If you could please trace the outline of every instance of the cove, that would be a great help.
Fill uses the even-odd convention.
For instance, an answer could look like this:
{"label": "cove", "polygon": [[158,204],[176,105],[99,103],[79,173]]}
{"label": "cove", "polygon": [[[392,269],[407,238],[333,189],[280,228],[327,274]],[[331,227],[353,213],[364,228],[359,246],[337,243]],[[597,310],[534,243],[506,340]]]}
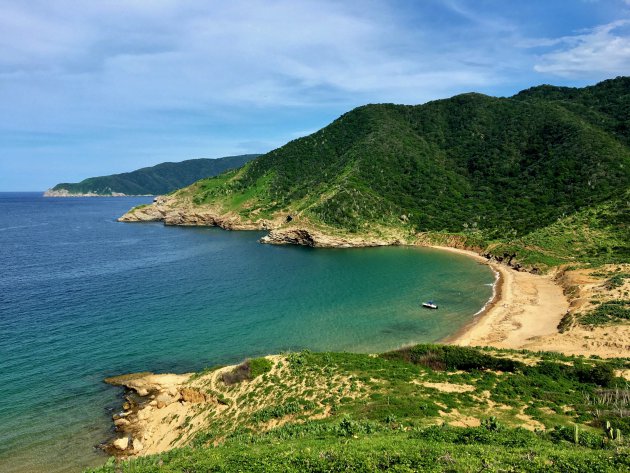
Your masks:
{"label": "cove", "polygon": [[[131,371],[187,372],[213,365],[237,362],[247,357],[293,350],[379,352],[418,342],[436,342],[460,330],[492,295],[492,270],[465,256],[431,249],[409,247],[322,249],[258,244],[263,232],[231,232],[213,228],[166,227],[161,224],[123,224],[114,220],[134,205],[151,201],[146,198],[42,198],[36,194],[0,194],[0,268],[0,385],[4,402],[0,404],[0,471],[78,471],[106,460],[94,446],[110,436],[111,410],[120,406],[119,391],[102,383],[102,378]],[[421,309],[420,302],[431,298],[441,305],[438,311]]]}

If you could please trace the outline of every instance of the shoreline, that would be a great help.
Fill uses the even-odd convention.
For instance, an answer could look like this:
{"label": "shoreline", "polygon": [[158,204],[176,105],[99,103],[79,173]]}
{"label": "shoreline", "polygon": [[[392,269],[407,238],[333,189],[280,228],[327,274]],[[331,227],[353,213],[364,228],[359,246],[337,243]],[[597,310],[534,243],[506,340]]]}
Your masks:
{"label": "shoreline", "polygon": [[[551,350],[571,355],[560,346],[555,346],[554,342],[558,334],[558,322],[569,309],[569,303],[560,285],[554,280],[552,275],[539,275],[518,271],[503,264],[492,261],[472,251],[432,245],[426,247],[465,255],[491,268],[495,275],[492,296],[467,324],[451,335],[437,342],[451,345],[516,349]],[[187,444],[196,432],[208,426],[201,419],[192,422],[186,435],[181,434],[181,420],[195,417],[203,405],[210,403],[219,412],[227,411],[229,403],[221,400],[214,391],[206,392],[204,387],[216,388],[218,378],[221,374],[234,369],[237,365],[223,367],[200,376],[193,374],[148,374],[124,375],[106,380],[111,384],[120,386],[144,399],[136,404],[126,397],[125,411],[113,416],[117,436],[106,443],[105,451],[119,458],[129,458],[158,453]],[[283,355],[268,355],[268,359],[279,362]],[[590,353],[598,354],[598,350],[591,348]]]}
{"label": "shoreline", "polygon": [[[584,333],[570,344],[566,330],[559,333],[559,325],[564,316],[574,312],[573,294],[575,287],[567,283],[564,268],[553,268],[549,274],[539,275],[522,270],[518,264],[513,268],[497,260],[487,258],[474,251],[460,249],[464,242],[455,235],[437,244],[419,234],[406,234],[394,231],[382,233],[376,231],[368,235],[351,235],[330,233],[315,227],[295,216],[290,220],[285,220],[280,214],[272,220],[243,220],[239,215],[208,206],[196,207],[190,202],[170,196],[162,196],[155,199],[153,204],[145,207],[132,209],[117,220],[123,222],[162,221],[165,225],[188,226],[215,226],[228,230],[265,230],[269,233],[260,239],[260,243],[278,245],[295,245],[319,248],[342,248],[388,246],[406,246],[425,247],[462,254],[489,266],[498,275],[493,286],[493,297],[466,324],[437,342],[467,346],[486,346],[511,349],[528,349],[536,351],[557,351],[565,354],[594,355],[606,357],[617,356],[611,348],[623,345],[623,353],[630,353],[630,343],[615,341],[607,328],[602,327],[598,333]],[[591,342],[598,337],[601,331],[604,341]]]}
{"label": "shoreline", "polygon": [[[486,346],[511,349],[527,349],[589,355],[611,356],[610,350],[606,351],[599,346],[581,343],[579,348],[569,347],[564,343],[558,348],[558,338],[567,338],[565,333],[559,333],[560,322],[569,311],[570,301],[563,291],[569,286],[554,277],[563,271],[558,267],[546,276],[529,273],[485,257],[476,252],[459,248],[464,242],[454,236],[436,245],[430,239],[418,234],[412,235],[394,231],[383,233],[375,232],[369,235],[351,235],[330,233],[315,227],[295,216],[289,221],[278,216],[273,220],[244,221],[240,216],[214,207],[196,207],[182,198],[178,200],[173,196],[162,196],[155,199],[154,205],[132,209],[117,220],[123,222],[163,221],[165,225],[194,226],[215,226],[228,230],[265,230],[269,233],[260,239],[260,243],[278,245],[297,245],[318,248],[342,248],[388,246],[406,246],[425,247],[462,254],[489,266],[498,275],[493,286],[493,296],[463,327],[459,327],[451,334],[437,342],[467,346]],[[608,345],[614,342],[607,340]]]}
{"label": "shoreline", "polygon": [[505,280],[503,273],[506,269],[500,267],[499,263],[493,263],[473,251],[449,247],[437,246],[434,245],[429,248],[447,251],[464,255],[472,258],[476,260],[481,264],[489,266],[495,275],[495,279],[492,285],[493,290],[492,295],[480,310],[476,312],[466,324],[453,333],[442,339],[437,343],[452,344],[457,344],[462,339],[493,310],[494,306],[501,301],[502,297],[504,280]]}
{"label": "shoreline", "polygon": [[471,251],[433,245],[434,248],[467,255],[491,267],[497,276],[492,297],[484,307],[468,324],[452,335],[443,339],[442,343],[464,346],[490,346],[498,348],[519,349],[527,349],[530,345],[537,344],[537,349],[557,350],[552,343],[547,344],[544,339],[558,334],[558,324],[569,309],[569,302],[563,292],[562,287],[553,280],[551,275],[537,275],[526,272],[520,272],[501,264],[491,262]]}
{"label": "shoreline", "polygon": [[[473,251],[456,248],[456,242],[451,246],[435,245],[417,238],[409,243],[403,235],[391,234],[385,237],[370,237],[331,235],[303,224],[287,225],[280,221],[243,222],[238,216],[224,213],[212,208],[192,210],[176,202],[170,197],[158,197],[153,205],[139,209],[132,209],[117,220],[123,222],[164,221],[164,225],[205,226],[215,226],[231,230],[255,229],[268,231],[267,235],[260,239],[261,243],[279,245],[291,244],[319,248],[340,248],[401,245],[425,247],[462,254],[489,266],[497,276],[493,288],[493,296],[468,323],[440,341],[444,343],[473,346],[494,346],[500,348],[525,348],[531,338],[557,334],[560,321],[568,310],[569,304],[561,287],[548,277],[514,270],[505,265],[490,260]],[[552,344],[547,349],[554,350]]]}

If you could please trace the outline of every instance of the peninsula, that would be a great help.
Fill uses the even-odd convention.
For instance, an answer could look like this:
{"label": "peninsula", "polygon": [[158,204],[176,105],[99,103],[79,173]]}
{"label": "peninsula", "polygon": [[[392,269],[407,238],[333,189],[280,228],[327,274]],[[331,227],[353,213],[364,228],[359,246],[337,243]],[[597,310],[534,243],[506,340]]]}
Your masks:
{"label": "peninsula", "polygon": [[260,154],[249,154],[212,159],[193,159],[180,162],[167,162],[125,173],[88,178],[78,183],[59,183],[44,193],[44,197],[99,197],[103,196],[114,197],[150,195],[155,195],[167,193],[188,185],[202,178],[215,176],[228,170],[240,167],[250,160],[256,158]]}

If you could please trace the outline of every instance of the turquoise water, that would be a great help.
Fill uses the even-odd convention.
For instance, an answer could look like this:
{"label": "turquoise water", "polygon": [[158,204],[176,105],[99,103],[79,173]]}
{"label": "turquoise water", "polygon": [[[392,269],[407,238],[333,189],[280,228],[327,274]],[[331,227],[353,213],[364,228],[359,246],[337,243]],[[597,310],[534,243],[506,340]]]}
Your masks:
{"label": "turquoise water", "polygon": [[[126,210],[149,198],[109,198],[44,199],[36,194],[0,194],[0,419],[0,472],[76,471],[106,460],[95,445],[111,436],[111,412],[120,405],[120,391],[101,382],[105,376],[138,371],[185,372],[211,365],[238,362],[245,357],[298,349],[374,352],[396,348],[407,343],[438,341],[466,324],[491,296],[492,271],[467,257],[437,250],[400,247],[338,250],[262,245],[257,242],[263,232],[228,232],[217,229],[164,227],[160,224],[121,224],[114,220]],[[440,304],[440,311],[422,310],[419,301],[432,298]]]}

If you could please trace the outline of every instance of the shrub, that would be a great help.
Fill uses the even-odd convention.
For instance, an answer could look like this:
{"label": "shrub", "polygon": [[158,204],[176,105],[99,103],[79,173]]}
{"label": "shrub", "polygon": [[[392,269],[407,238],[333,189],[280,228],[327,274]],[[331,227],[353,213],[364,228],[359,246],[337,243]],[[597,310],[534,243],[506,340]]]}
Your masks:
{"label": "shrub", "polygon": [[269,360],[263,357],[261,358],[249,359],[237,366],[231,371],[222,374],[222,379],[225,384],[230,385],[236,384],[246,380],[252,380],[260,375],[270,371],[274,364]]}
{"label": "shrub", "polygon": [[574,367],[575,373],[577,378],[580,382],[594,384],[605,387],[610,386],[615,377],[613,368],[609,365],[599,363],[594,365],[589,365],[581,364]]}
{"label": "shrub", "polygon": [[266,422],[272,419],[276,419],[284,417],[288,415],[295,414],[314,409],[316,406],[312,401],[293,401],[285,404],[272,406],[261,409],[254,413],[251,418],[253,422]]}
{"label": "shrub", "polygon": [[[571,443],[575,443],[575,429],[571,427],[561,426],[557,426],[545,434],[545,436],[554,442],[564,441]],[[580,430],[578,437],[578,444],[593,449],[600,448],[604,445],[603,440],[603,435],[591,433],[591,432]]]}
{"label": "shrub", "polygon": [[593,310],[583,315],[580,319],[580,323],[586,325],[600,325],[610,323],[616,323],[630,320],[630,300],[618,299],[620,300],[612,300],[601,303]]}
{"label": "shrub", "polygon": [[466,371],[477,370],[492,370],[508,372],[513,372],[523,368],[524,364],[514,360],[495,357],[481,352],[476,348],[442,345],[419,345],[387,353],[380,355],[387,359],[404,361],[415,364],[422,365],[435,370],[462,370]]}
{"label": "shrub", "polygon": [[260,375],[264,374],[270,371],[273,367],[273,362],[267,358],[262,357],[249,360],[250,372],[251,379],[253,379]]}

